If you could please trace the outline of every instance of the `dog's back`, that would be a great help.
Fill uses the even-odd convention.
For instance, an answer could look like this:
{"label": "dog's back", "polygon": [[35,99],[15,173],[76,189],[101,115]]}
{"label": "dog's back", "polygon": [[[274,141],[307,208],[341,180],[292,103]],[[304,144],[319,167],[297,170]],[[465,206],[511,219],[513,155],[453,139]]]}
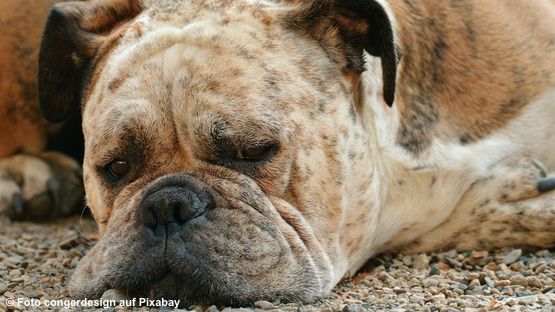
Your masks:
{"label": "dog's back", "polygon": [[[457,139],[463,144],[475,142],[507,127],[511,122],[527,112],[530,104],[539,100],[555,88],[555,2],[551,0],[525,1],[506,1],[502,0],[484,1],[475,0],[453,1],[388,1],[396,16],[404,16],[396,20],[396,30],[402,55],[401,72],[399,77],[397,102],[404,117],[406,132],[398,138],[400,143],[410,150],[417,152],[427,148],[426,143],[432,137],[450,140]],[[550,123],[555,123],[554,114],[544,113],[533,118],[551,118]]]}

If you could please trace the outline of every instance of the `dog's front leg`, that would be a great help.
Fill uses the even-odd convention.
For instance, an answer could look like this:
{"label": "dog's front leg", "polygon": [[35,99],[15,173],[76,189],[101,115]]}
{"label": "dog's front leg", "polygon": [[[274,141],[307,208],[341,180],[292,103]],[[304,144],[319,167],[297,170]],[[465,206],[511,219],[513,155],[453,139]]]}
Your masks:
{"label": "dog's front leg", "polygon": [[508,159],[493,166],[489,172],[471,186],[462,198],[459,204],[450,217],[436,228],[401,248],[407,252],[420,252],[450,248],[455,248],[460,250],[487,249],[505,246],[532,246],[545,248],[555,246],[555,203],[554,178],[550,178],[541,164],[535,160],[527,157],[520,157]]}

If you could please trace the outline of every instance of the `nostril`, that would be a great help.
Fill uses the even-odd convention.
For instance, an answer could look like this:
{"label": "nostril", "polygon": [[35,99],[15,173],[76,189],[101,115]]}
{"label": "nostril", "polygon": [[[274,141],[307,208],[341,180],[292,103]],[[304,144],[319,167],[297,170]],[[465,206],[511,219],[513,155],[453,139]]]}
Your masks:
{"label": "nostril", "polygon": [[201,203],[202,209],[202,213],[204,213],[206,211],[211,210],[213,209],[213,205],[212,201],[207,194],[202,193],[199,195],[199,199],[201,199],[202,205]]}
{"label": "nostril", "polygon": [[160,225],[164,225],[172,223],[176,223],[182,225],[191,220],[199,216],[212,206],[211,199],[206,193],[199,193],[192,188],[188,187],[182,187],[172,186],[163,188],[145,195],[140,207],[141,221],[143,225],[156,233]]}
{"label": "nostril", "polygon": [[187,207],[181,203],[177,203],[173,208],[173,219],[180,225],[182,225],[191,219],[188,207]]}
{"label": "nostril", "polygon": [[143,223],[146,227],[150,229],[154,232],[156,232],[157,225],[158,223],[158,219],[155,213],[152,209],[148,209],[145,213],[144,211]]}
{"label": "nostril", "polygon": [[175,215],[177,216],[176,219],[180,225],[184,224],[186,222],[198,217],[206,211],[209,201],[208,197],[204,193],[196,194],[192,189],[188,189],[188,192],[184,193],[184,201],[180,203],[180,205],[176,207]]}

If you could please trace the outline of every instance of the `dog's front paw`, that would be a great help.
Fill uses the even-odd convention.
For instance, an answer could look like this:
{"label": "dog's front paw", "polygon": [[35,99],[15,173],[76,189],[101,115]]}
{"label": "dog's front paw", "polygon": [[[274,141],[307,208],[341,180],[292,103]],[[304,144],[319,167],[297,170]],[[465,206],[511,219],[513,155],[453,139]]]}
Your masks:
{"label": "dog's front paw", "polygon": [[513,158],[502,163],[496,168],[497,179],[501,180],[501,200],[508,202],[513,202],[538,196],[541,194],[555,189],[555,180],[551,178],[547,178],[547,172],[544,166],[536,159],[528,157],[521,157],[519,158]]}
{"label": "dog's front paw", "polygon": [[19,154],[11,157],[0,159],[0,216],[7,216],[14,220],[40,220],[58,216],[65,216],[79,211],[83,206],[84,193],[81,168],[77,162],[61,153],[53,152],[45,152],[35,155]]}

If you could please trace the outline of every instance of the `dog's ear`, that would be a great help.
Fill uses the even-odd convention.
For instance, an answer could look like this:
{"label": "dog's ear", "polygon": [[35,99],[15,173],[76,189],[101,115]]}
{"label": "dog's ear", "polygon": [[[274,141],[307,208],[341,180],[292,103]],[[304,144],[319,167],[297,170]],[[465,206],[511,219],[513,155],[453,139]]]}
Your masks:
{"label": "dog's ear", "polygon": [[308,0],[299,2],[294,9],[287,14],[286,21],[289,25],[308,34],[320,42],[332,60],[338,63],[345,73],[360,72],[365,71],[363,53],[364,49],[370,54],[381,58],[382,67],[384,100],[390,106],[394,103],[397,71],[399,53],[394,42],[394,33],[392,23],[385,8],[377,1],[371,0]]}
{"label": "dog's ear", "polygon": [[90,0],[57,3],[50,11],[45,28],[40,48],[38,80],[40,106],[44,117],[50,122],[60,122],[66,120],[79,109],[83,84],[86,78],[88,66],[94,58],[98,50],[112,32],[124,22],[133,18],[142,11],[140,0]]}

